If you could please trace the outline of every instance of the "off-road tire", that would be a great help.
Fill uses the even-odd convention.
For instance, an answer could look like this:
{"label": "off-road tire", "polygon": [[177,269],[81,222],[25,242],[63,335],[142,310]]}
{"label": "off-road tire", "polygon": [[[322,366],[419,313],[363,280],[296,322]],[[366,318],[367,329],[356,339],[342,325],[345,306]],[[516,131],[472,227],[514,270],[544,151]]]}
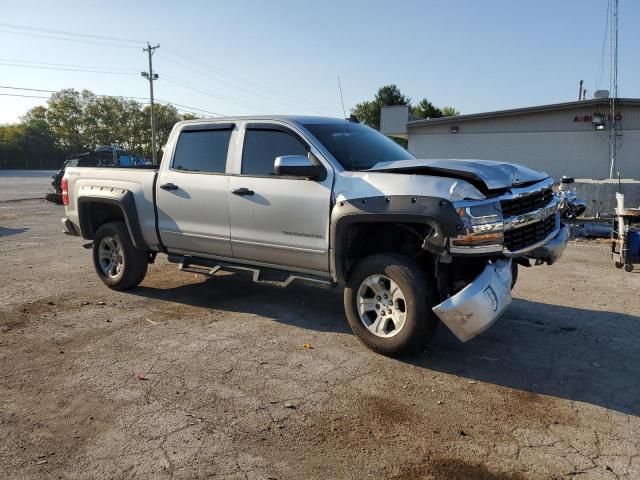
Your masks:
{"label": "off-road tire", "polygon": [[[148,264],[148,253],[144,250],[135,248],[132,242],[128,231],[124,222],[110,222],[99,227],[95,235],[93,242],[93,256],[94,266],[99,278],[111,289],[120,291],[130,289],[140,284],[146,275]],[[123,267],[117,276],[111,277],[105,274],[100,266],[99,255],[99,246],[101,242],[106,237],[115,237],[122,247]]]}
{"label": "off-road tire", "polygon": [[519,264],[512,260],[511,269],[512,278],[511,285],[511,289],[512,291],[517,282],[519,271]]}
{"label": "off-road tire", "polygon": [[[434,279],[427,274],[417,262],[410,258],[398,254],[386,253],[369,256],[359,261],[349,275],[344,292],[344,308],[350,327],[367,347],[381,354],[393,356],[415,353],[422,350],[434,335],[439,320],[431,308],[438,303]],[[363,323],[358,312],[357,303],[358,292],[362,282],[370,276],[382,274],[394,281],[400,287],[406,302],[406,316],[404,324],[397,334],[389,338],[382,338],[369,331]]]}

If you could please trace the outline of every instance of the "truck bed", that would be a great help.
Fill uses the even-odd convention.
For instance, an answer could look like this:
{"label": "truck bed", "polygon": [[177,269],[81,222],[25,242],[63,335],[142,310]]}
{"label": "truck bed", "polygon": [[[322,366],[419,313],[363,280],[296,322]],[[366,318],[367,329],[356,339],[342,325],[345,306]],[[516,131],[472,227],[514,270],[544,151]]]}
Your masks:
{"label": "truck bed", "polygon": [[67,215],[74,223],[78,224],[78,210],[77,199],[81,196],[105,197],[113,194],[114,190],[127,190],[133,194],[137,213],[143,238],[149,247],[156,248],[159,244],[155,221],[156,217],[154,204],[155,186],[159,165],[146,165],[142,166],[79,167],[69,167],[64,175],[68,178],[69,202],[67,209]]}

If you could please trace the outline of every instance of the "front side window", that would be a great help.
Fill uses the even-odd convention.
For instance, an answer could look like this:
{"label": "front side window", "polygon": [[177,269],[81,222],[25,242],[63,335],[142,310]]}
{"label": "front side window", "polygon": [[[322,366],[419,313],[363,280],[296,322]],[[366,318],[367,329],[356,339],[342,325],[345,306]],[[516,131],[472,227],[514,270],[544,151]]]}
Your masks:
{"label": "front side window", "polygon": [[245,175],[262,176],[274,175],[274,164],[275,160],[278,156],[291,155],[307,155],[307,151],[306,147],[297,137],[292,134],[277,130],[248,129],[245,133],[242,157],[242,164],[241,173]]}
{"label": "front side window", "polygon": [[226,171],[227,152],[232,131],[231,129],[218,129],[214,130],[201,130],[185,131],[181,132],[177,143],[173,161],[172,168],[176,170],[188,172],[223,173]]}

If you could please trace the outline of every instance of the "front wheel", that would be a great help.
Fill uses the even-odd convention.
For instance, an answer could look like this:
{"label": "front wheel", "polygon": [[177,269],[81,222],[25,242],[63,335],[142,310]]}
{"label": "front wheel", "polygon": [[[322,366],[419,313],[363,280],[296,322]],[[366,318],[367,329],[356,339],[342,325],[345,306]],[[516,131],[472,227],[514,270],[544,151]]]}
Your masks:
{"label": "front wheel", "polygon": [[126,290],[137,286],[145,277],[148,265],[147,251],[135,248],[131,241],[128,230],[123,222],[110,222],[99,227],[95,235],[93,243],[93,258],[96,271],[100,279],[110,288],[116,290]]}
{"label": "front wheel", "polygon": [[397,355],[416,352],[422,349],[433,336],[439,320],[431,308],[437,304],[437,297],[434,282],[429,280],[424,270],[413,259],[397,254],[377,254],[363,259],[356,264],[348,280],[344,293],[344,304],[346,316],[353,331],[368,347],[377,352],[388,355]]}

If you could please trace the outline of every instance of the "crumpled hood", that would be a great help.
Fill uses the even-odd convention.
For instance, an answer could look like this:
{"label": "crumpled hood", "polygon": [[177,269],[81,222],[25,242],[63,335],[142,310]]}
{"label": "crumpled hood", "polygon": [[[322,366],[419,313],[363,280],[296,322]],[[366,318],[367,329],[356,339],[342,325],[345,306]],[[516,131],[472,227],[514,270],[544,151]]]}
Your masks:
{"label": "crumpled hood", "polygon": [[521,165],[497,161],[464,159],[411,159],[378,163],[368,170],[372,172],[383,172],[413,174],[435,175],[466,180],[480,190],[484,192],[505,189],[515,186],[533,183],[543,180],[549,177],[546,173],[528,168]]}

